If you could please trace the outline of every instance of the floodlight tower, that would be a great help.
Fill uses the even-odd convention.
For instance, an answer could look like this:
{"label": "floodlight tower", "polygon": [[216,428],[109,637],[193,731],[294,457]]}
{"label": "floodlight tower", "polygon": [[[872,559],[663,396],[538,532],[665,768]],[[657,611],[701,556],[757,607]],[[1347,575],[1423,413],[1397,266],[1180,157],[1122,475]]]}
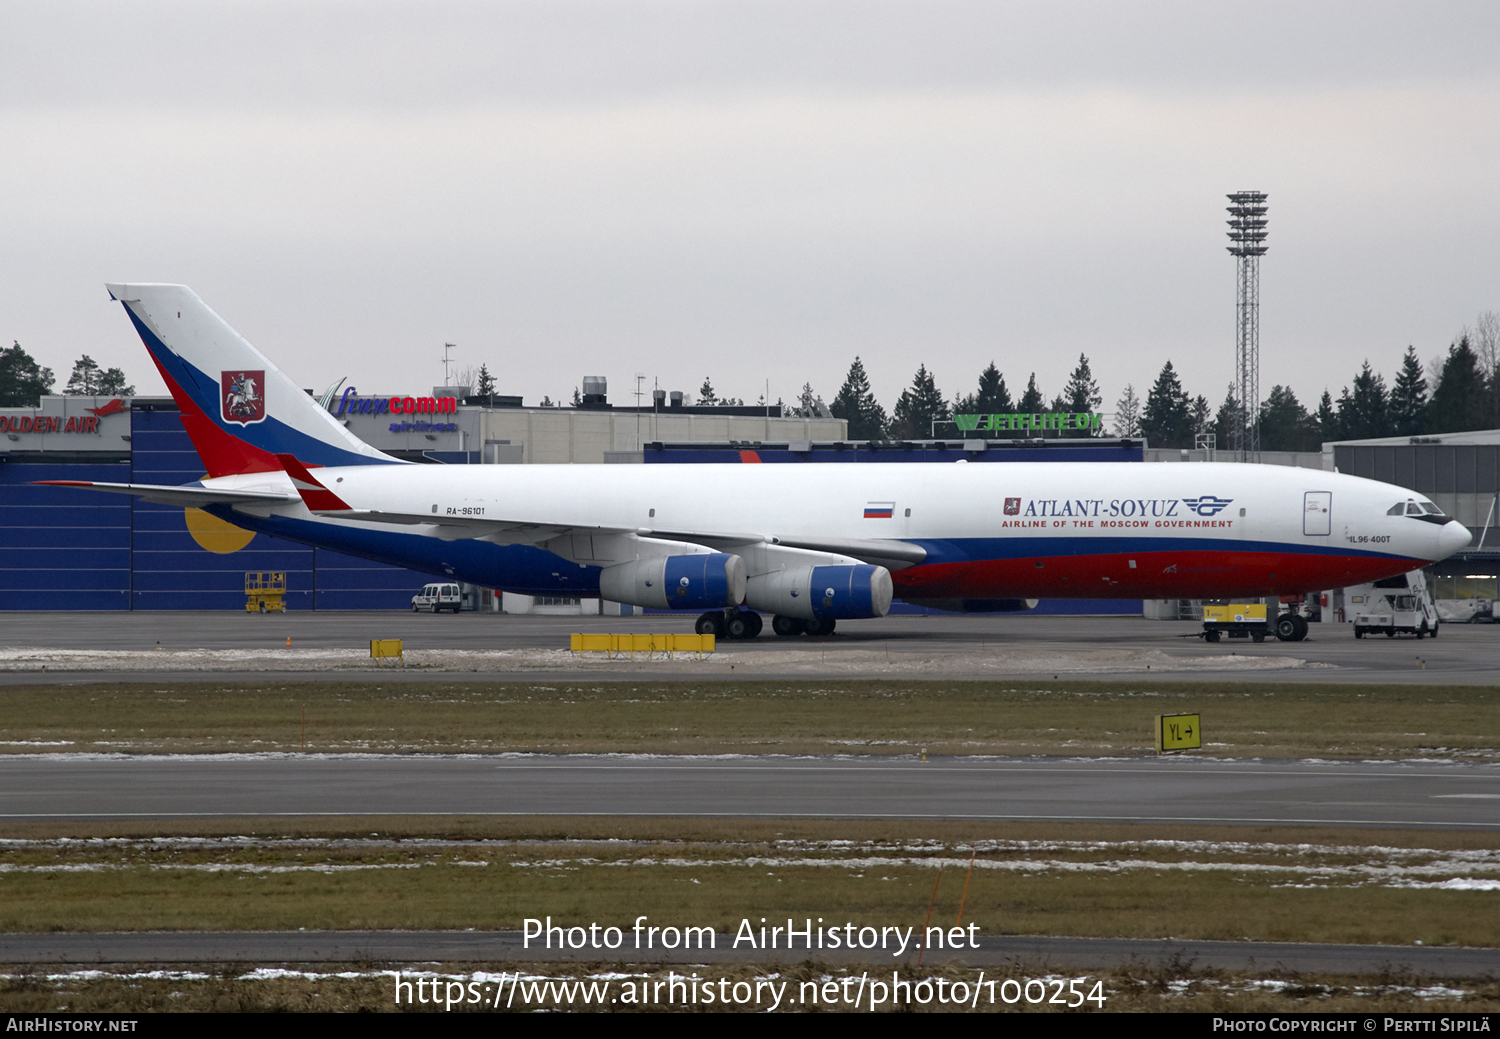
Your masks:
{"label": "floodlight tower", "polygon": [[1241,191],[1228,195],[1230,253],[1237,258],[1237,329],[1235,390],[1240,419],[1231,433],[1231,447],[1238,462],[1260,462],[1259,403],[1258,282],[1258,260],[1267,250],[1267,194],[1255,191]]}

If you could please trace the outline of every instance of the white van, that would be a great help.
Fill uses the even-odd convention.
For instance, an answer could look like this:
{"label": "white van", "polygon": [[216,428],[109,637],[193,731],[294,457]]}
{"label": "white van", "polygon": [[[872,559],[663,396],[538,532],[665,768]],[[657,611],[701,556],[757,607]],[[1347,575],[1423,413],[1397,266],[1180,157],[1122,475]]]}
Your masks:
{"label": "white van", "polygon": [[1424,573],[1417,570],[1411,573],[1345,589],[1346,609],[1353,620],[1355,638],[1363,638],[1367,634],[1384,634],[1390,638],[1399,633],[1414,634],[1419,639],[1428,635],[1438,637],[1439,617],[1434,603],[1428,591]]}
{"label": "white van", "polygon": [[433,583],[425,586],[420,593],[411,598],[411,608],[414,613],[424,609],[429,609],[435,614],[448,608],[455,613],[461,612],[462,599],[459,585],[452,583]]}

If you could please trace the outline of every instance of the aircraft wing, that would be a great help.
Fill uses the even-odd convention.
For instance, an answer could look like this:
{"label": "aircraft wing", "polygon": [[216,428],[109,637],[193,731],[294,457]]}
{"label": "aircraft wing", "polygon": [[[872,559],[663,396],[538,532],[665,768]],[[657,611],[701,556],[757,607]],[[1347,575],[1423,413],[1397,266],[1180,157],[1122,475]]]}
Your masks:
{"label": "aircraft wing", "polygon": [[[726,553],[752,545],[780,546],[831,553],[896,570],[920,564],[928,558],[925,548],[901,541],[773,536],[744,532],[712,532],[613,527],[574,523],[551,523],[509,518],[471,517],[344,508],[314,510],[318,516],[401,526],[429,526],[440,540],[481,539],[501,544],[541,544],[565,537],[634,536],[645,540],[694,544]],[[562,554],[597,558],[596,552],[566,552]]]}
{"label": "aircraft wing", "polygon": [[32,481],[39,485],[70,487],[136,495],[151,503],[195,507],[212,504],[280,504],[299,500],[296,494],[269,492],[220,490],[200,487],[60,480]]}
{"label": "aircraft wing", "polygon": [[564,534],[615,533],[634,533],[622,529],[480,517],[455,516],[344,508],[311,510],[320,517],[401,526],[429,526],[435,528],[435,535],[443,540],[483,539],[502,544],[532,544],[547,541]]}
{"label": "aircraft wing", "polygon": [[276,455],[309,510],[321,517],[369,523],[427,527],[432,535],[444,541],[480,539],[499,544],[540,544],[571,560],[602,565],[631,558],[637,554],[630,546],[630,539],[693,545],[729,552],[753,546],[774,546],[823,552],[897,570],[922,563],[927,557],[926,549],[906,542],[856,539],[807,538],[746,532],[679,531],[604,526],[595,524],[441,513],[414,513],[352,508],[291,454]]}

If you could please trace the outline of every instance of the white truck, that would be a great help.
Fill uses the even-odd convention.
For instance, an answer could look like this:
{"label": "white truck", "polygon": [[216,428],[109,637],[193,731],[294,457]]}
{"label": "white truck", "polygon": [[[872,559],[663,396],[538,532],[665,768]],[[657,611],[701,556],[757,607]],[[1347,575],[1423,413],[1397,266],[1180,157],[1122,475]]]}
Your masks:
{"label": "white truck", "polygon": [[443,610],[450,610],[456,614],[462,610],[462,599],[460,587],[455,583],[433,583],[425,586],[419,594],[412,596],[411,607],[413,612],[426,609],[436,614]]}
{"label": "white truck", "polygon": [[1438,637],[1439,617],[1421,570],[1367,584],[1345,589],[1346,608],[1353,621],[1355,638],[1363,638],[1368,634],[1382,634],[1392,638],[1398,633],[1414,634],[1418,639],[1428,636]]}

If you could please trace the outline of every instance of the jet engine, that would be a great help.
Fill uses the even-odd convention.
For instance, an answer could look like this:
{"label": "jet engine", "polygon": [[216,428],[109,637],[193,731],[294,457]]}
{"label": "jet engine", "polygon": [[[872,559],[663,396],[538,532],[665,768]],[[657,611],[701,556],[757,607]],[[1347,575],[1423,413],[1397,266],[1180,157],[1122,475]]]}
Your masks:
{"label": "jet engine", "polygon": [[803,620],[826,619],[864,619],[884,616],[889,610],[893,595],[893,585],[890,573],[884,566],[862,565],[831,565],[783,569],[752,577],[746,583],[746,601],[750,609]]}
{"label": "jet engine", "polygon": [[707,553],[642,559],[606,567],[601,571],[599,581],[601,597],[612,601],[651,608],[715,609],[737,605],[744,599],[746,591],[746,569],[744,560],[740,556],[721,553]]}

